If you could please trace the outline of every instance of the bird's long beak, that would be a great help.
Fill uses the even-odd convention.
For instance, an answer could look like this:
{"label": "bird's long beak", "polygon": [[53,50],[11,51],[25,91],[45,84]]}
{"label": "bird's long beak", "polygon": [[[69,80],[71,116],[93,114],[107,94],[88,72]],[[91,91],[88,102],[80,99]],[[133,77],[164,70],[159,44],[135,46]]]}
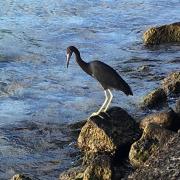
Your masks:
{"label": "bird's long beak", "polygon": [[68,53],[67,56],[67,67],[68,69],[70,59],[72,54],[70,53]]}

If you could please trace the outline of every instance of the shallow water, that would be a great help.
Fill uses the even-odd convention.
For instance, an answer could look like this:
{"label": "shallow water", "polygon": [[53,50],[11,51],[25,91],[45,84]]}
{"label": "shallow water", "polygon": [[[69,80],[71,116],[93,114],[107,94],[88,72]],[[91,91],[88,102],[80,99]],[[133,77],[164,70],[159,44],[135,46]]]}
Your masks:
{"label": "shallow water", "polygon": [[[131,2],[126,0],[118,1],[114,0],[100,1],[79,1],[65,0],[61,1],[43,0],[7,0],[0,3],[0,18],[1,22],[0,31],[0,108],[1,112],[0,117],[0,178],[4,177],[8,178],[16,172],[20,172],[31,173],[45,179],[51,179],[51,177],[57,177],[60,172],[74,161],[75,156],[70,157],[76,150],[68,145],[72,141],[68,133],[68,128],[64,134],[63,130],[66,126],[61,124],[74,122],[84,119],[99,107],[102,103],[104,99],[104,95],[101,86],[89,76],[84,73],[72,58],[69,69],[66,69],[65,51],[67,46],[74,45],[78,47],[84,60],[89,61],[96,59],[103,61],[114,67],[129,84],[132,88],[134,93],[134,97],[126,97],[120,92],[114,92],[114,97],[112,105],[117,105],[124,108],[134,115],[138,110],[138,105],[141,100],[141,97],[159,85],[160,80],[170,72],[179,70],[180,58],[180,48],[177,44],[171,45],[163,45],[150,50],[142,45],[142,35],[145,30],[152,26],[165,24],[179,21],[179,13],[180,5],[178,0],[168,2],[164,0],[159,1],[151,0],[132,0]],[[45,127],[52,130],[53,134],[49,133],[47,138],[42,132],[42,137],[36,134]],[[48,140],[48,137],[57,140],[65,146],[59,146]],[[38,128],[31,128],[31,123],[35,123]],[[16,128],[20,126],[24,126],[19,130]],[[63,138],[68,139],[65,143]]]}

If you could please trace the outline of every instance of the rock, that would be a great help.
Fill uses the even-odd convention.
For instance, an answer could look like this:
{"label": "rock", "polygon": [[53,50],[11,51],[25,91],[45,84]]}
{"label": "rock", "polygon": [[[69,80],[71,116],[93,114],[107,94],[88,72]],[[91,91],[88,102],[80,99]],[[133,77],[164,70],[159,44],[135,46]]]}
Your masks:
{"label": "rock", "polygon": [[175,94],[179,94],[180,92],[180,71],[178,72],[174,72],[170,74],[165,78],[163,79],[162,83],[162,87],[166,93],[167,94],[171,93]]}
{"label": "rock", "polygon": [[17,174],[15,175],[10,179],[13,180],[31,180],[31,178],[30,178],[25,175],[21,174]]}
{"label": "rock", "polygon": [[101,180],[111,180],[112,175],[111,166],[111,160],[109,156],[105,155],[99,155],[92,159],[92,161],[87,165],[83,165],[75,168],[71,168],[71,169],[67,171],[62,173],[59,178],[61,180],[77,180],[81,179],[86,180],[94,179]]}
{"label": "rock", "polygon": [[86,180],[94,179],[101,180],[101,179],[104,180],[111,180],[112,175],[111,164],[111,158],[109,156],[105,155],[100,155],[98,156],[92,161],[91,162],[87,168],[86,169],[84,173],[83,179]]}
{"label": "rock", "polygon": [[[110,180],[116,177],[121,177],[121,175],[117,173],[115,175],[115,170],[123,168],[124,169],[129,169],[128,165],[124,163],[123,165],[119,165],[117,162],[121,161],[121,158],[127,158],[131,144],[140,137],[140,130],[138,125],[132,117],[124,110],[117,107],[115,107],[108,110],[107,113],[100,113],[100,115],[91,117],[87,120],[85,124],[82,128],[78,138],[78,145],[84,153],[83,161],[81,166],[75,168],[71,168],[71,169],[62,173],[59,177],[59,179],[64,180],[69,180],[80,179],[87,180],[91,179],[102,180]],[[80,122],[80,127],[78,124],[78,129],[82,126]],[[77,129],[76,125],[74,129]],[[125,173],[127,178],[127,172]],[[116,167],[114,165],[115,162]]]}
{"label": "rock", "polygon": [[143,65],[137,68],[139,69],[136,69],[140,72],[150,72],[150,67],[147,65]]}
{"label": "rock", "polygon": [[180,134],[176,133],[175,134],[163,147],[158,150],[156,154],[152,155],[146,162],[143,166],[136,170],[133,174],[129,175],[128,179],[147,180],[159,179],[162,180],[178,180],[180,176]]}
{"label": "rock", "polygon": [[83,174],[86,168],[85,166],[77,166],[79,167],[74,167],[60,174],[59,179],[60,180],[78,180],[83,179]]}
{"label": "rock", "polygon": [[159,126],[154,124],[148,124],[145,128],[142,136],[139,140],[132,144],[129,154],[129,158],[132,165],[136,167],[142,166],[143,165],[145,161],[147,161],[149,157],[153,154],[157,152],[158,148],[160,148],[171,138],[174,133]]}
{"label": "rock", "polygon": [[86,123],[81,130],[80,134],[78,138],[78,145],[82,150],[86,152],[97,153],[105,153],[114,154],[117,149],[121,146],[124,145],[128,145],[132,144],[135,140],[139,138],[139,136],[140,132],[137,124],[133,118],[124,110],[120,108],[114,107],[107,111],[107,114],[103,113],[102,113],[98,116],[91,117]]}
{"label": "rock", "polygon": [[178,115],[180,118],[180,98],[176,101],[175,110],[175,111]]}
{"label": "rock", "polygon": [[145,96],[143,100],[142,107],[154,108],[162,106],[163,104],[167,104],[167,96],[163,89],[161,88],[159,88],[151,92],[147,95]]}
{"label": "rock", "polygon": [[162,127],[172,130],[176,130],[177,131],[180,127],[180,126],[178,126],[179,119],[178,121],[177,116],[177,114],[170,108],[167,110],[166,110],[156,113],[150,115],[145,117],[140,123],[140,128],[143,129],[149,124],[152,123],[159,125]]}
{"label": "rock", "polygon": [[162,43],[179,42],[180,42],[180,22],[176,22],[178,23],[168,24],[170,25],[165,25],[157,27],[153,27],[149,29],[143,34],[143,38],[145,45],[157,45]]}

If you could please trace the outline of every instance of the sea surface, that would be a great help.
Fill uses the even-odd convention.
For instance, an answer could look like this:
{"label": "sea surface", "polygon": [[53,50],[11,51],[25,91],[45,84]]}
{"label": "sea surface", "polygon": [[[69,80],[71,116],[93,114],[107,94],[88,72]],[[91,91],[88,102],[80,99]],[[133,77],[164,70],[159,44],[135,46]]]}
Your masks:
{"label": "sea surface", "polygon": [[145,30],[152,26],[167,24],[180,21],[179,11],[180,7],[180,0],[130,0],[115,0],[95,1],[81,0],[77,1],[71,0],[5,0],[0,2],[0,180],[8,179],[16,173],[23,173],[28,174],[36,179],[56,179],[62,171],[73,165],[79,157],[76,149],[74,140],[67,125],[87,118],[91,114],[98,109],[104,100],[104,95],[102,87],[93,79],[82,71],[72,56],[69,68],[66,68],[66,49],[69,45],[73,45],[79,48],[82,58],[88,62],[95,59],[100,60],[108,64],[118,71],[123,78],[131,86],[134,93],[134,97],[127,97],[121,92],[113,92],[114,96],[112,106],[119,106],[125,109],[131,114],[135,116],[139,113],[139,104],[142,100],[143,96],[155,88],[159,86],[161,80],[170,72],[175,71],[180,69],[180,47],[178,44],[168,45],[163,45],[150,49],[144,46],[142,40],[142,35]]}

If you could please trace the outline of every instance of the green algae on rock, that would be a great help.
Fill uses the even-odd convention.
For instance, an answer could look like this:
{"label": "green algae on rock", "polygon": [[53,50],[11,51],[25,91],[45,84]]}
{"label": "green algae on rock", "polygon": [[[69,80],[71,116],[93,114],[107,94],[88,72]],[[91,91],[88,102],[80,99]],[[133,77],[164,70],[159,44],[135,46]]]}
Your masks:
{"label": "green algae on rock", "polygon": [[178,180],[180,176],[180,170],[179,172],[180,166],[180,140],[180,135],[179,133],[175,133],[164,145],[162,148],[158,149],[156,153],[151,156],[145,163],[128,177],[129,180],[135,179],[140,180],[145,180],[143,179],[149,180],[160,179],[165,180],[163,179],[172,180]]}
{"label": "green algae on rock", "polygon": [[154,124],[148,124],[145,128],[142,136],[139,140],[132,144],[129,154],[129,158],[131,163],[134,167],[138,167],[143,165],[146,161],[152,154],[156,153],[156,151],[166,143],[174,133],[159,126]]}

